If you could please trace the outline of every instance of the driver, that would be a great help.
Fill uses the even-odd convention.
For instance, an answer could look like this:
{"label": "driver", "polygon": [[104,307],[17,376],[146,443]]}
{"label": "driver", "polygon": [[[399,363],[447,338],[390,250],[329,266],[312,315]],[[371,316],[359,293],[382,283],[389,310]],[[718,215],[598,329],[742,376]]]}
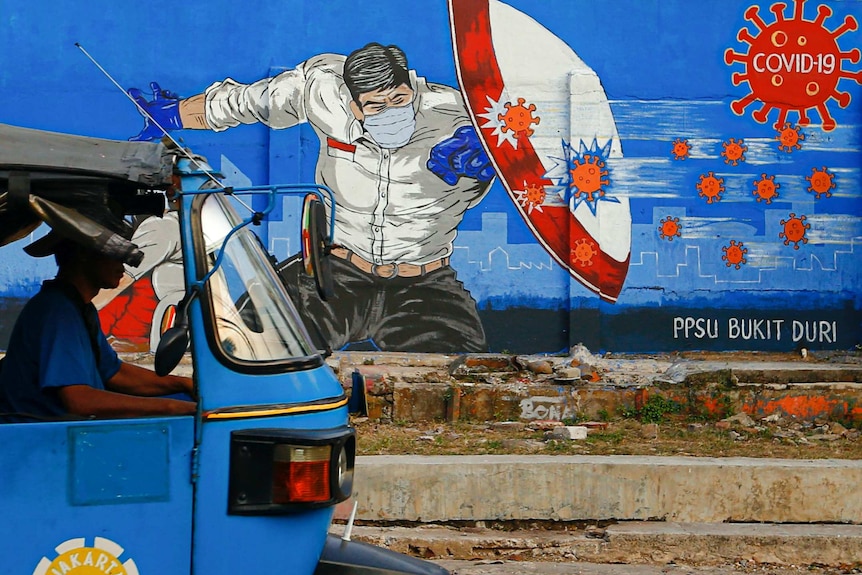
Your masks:
{"label": "driver", "polygon": [[[123,258],[108,246],[96,247],[69,232],[64,236],[55,229],[24,249],[35,258],[53,254],[59,269],[55,279],[45,281],[40,290],[24,307],[14,326],[0,374],[0,416],[14,422],[82,417],[129,417],[153,415],[179,415],[195,413],[196,405],[193,401],[159,396],[175,394],[193,396],[193,384],[190,378],[170,375],[159,376],[150,370],[121,361],[101,330],[97,313],[92,301],[100,290],[116,288],[124,273]],[[125,220],[104,212],[98,219],[88,218],[92,224],[104,228],[107,236],[131,238],[131,227]],[[124,261],[134,260],[129,255]]]}

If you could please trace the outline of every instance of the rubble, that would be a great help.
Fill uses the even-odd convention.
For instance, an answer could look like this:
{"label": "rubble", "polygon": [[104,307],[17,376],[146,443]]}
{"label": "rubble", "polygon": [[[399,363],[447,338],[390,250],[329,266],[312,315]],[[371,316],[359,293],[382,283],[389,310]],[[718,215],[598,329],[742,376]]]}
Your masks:
{"label": "rubble", "polygon": [[366,395],[368,416],[383,421],[521,421],[551,420],[573,424],[586,420],[603,421],[619,416],[636,418],[646,423],[657,423],[678,413],[709,421],[721,420],[717,428],[747,435],[763,432],[768,426],[786,427],[820,418],[818,425],[835,422],[844,428],[822,429],[821,434],[842,436],[862,419],[862,378],[862,361],[855,361],[856,354],[836,356],[811,352],[804,361],[798,354],[672,354],[642,356],[620,356],[607,353],[595,354],[581,344],[560,355],[473,354],[458,356],[427,354],[335,354],[327,361],[336,370],[346,390],[351,394],[359,379]]}

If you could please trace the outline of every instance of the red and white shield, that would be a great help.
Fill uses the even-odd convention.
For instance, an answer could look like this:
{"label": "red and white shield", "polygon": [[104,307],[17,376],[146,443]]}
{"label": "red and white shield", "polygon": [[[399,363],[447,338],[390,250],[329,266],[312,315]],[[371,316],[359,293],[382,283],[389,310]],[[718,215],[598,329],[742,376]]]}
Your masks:
{"label": "red and white shield", "polygon": [[598,77],[565,43],[533,19],[498,0],[449,0],[450,17],[458,78],[471,118],[506,190],[533,233],[549,253],[581,283],[607,301],[616,302],[629,267],[631,239],[631,216],[628,198],[613,195],[610,176],[614,160],[622,157],[620,140],[609,102]]}

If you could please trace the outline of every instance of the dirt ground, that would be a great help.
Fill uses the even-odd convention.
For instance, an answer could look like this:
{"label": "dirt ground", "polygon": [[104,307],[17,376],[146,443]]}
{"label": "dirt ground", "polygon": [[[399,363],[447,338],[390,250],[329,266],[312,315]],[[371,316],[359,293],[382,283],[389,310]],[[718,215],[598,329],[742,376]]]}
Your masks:
{"label": "dirt ground", "polygon": [[712,457],[760,457],[806,459],[862,459],[862,441],[859,429],[846,428],[834,422],[810,423],[776,420],[754,422],[740,415],[719,422],[694,421],[686,417],[664,414],[659,422],[644,422],[635,417],[621,417],[602,422],[566,422],[589,427],[586,439],[578,440],[555,438],[553,428],[563,424],[558,422],[536,422],[529,424],[519,422],[399,424],[384,424],[364,418],[354,418],[353,423],[357,431],[357,451],[359,455],[399,455],[406,454],[429,455],[529,454],[542,455],[644,455]]}

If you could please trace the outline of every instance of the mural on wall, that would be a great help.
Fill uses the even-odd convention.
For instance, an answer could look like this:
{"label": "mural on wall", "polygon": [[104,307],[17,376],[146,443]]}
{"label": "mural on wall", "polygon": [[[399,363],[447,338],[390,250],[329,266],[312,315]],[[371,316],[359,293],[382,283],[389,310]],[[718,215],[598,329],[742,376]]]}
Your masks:
{"label": "mural on wall", "polygon": [[157,348],[161,333],[173,324],[174,308],[182,298],[185,292],[178,215],[170,210],[162,217],[149,217],[134,223],[134,233],[131,240],[143,251],[144,258],[137,268],[126,266],[126,272],[118,287],[113,290],[102,290],[92,302],[99,311],[99,316],[103,331],[109,336],[112,346],[119,351],[130,352],[153,351]]}
{"label": "mural on wall", "polygon": [[615,302],[623,286],[629,263],[631,236],[631,219],[628,198],[615,195],[608,174],[613,161],[623,155],[611,108],[598,76],[563,42],[531,18],[501,2],[449,0],[458,77],[469,108],[506,189],[533,233],[556,261],[586,287],[608,301]]}
{"label": "mural on wall", "polygon": [[[496,1],[493,26],[502,36],[528,25],[533,49],[545,55],[545,67],[524,68],[524,54],[507,44],[495,56],[487,3],[481,19],[474,11],[483,3],[452,2],[452,20],[460,83],[468,97],[470,118],[456,89],[427,82],[408,67],[406,54],[398,47],[371,43],[345,57],[328,53],[310,58],[293,69],[248,85],[228,79],[214,83],[201,94],[182,99],[153,81],[148,96],[136,87],[128,91],[144,114],[144,128],[130,140],[160,139],[164,130],[199,129],[222,131],[240,124],[262,123],[274,130],[309,123],[322,143],[315,180],[333,189],[336,208],[333,272],[335,294],[325,303],[295,254],[278,267],[306,322],[319,328],[324,343],[340,348],[359,342],[387,351],[483,352],[489,349],[475,302],[449,265],[454,241],[463,213],[484,197],[496,172],[502,174],[505,187],[544,247],[581,282],[610,302],[618,298],[628,265],[631,221],[627,199],[609,195],[604,160],[622,152],[609,104],[596,75],[564,43],[525,15]],[[143,327],[135,319],[154,315],[149,266],[144,266],[139,294],[125,297],[100,313],[115,339],[135,344],[144,334],[121,334],[123,328]],[[522,97],[513,106],[508,95],[531,94],[559,112],[547,114],[542,126]],[[162,261],[178,242],[166,239],[167,247],[151,241],[142,248],[152,260]],[[158,295],[153,326],[163,326],[160,316],[182,296],[175,288],[167,299]],[[477,20],[488,24],[478,35],[469,35]],[[155,350],[159,331],[154,328],[148,342]],[[488,118],[479,124],[485,149],[474,127],[478,118]],[[507,81],[503,84],[500,61],[507,67]],[[495,80],[492,99],[486,83]],[[556,82],[550,89],[538,80]],[[496,75],[487,75],[490,63]]]}
{"label": "mural on wall", "polygon": [[459,93],[451,87],[430,83],[409,68],[406,54],[399,47],[371,43],[347,55],[323,54],[309,58],[293,69],[249,85],[229,79],[213,83],[204,93],[183,99],[153,83],[151,100],[134,87],[128,91],[146,113],[144,129],[131,139],[146,140],[161,136],[161,129],[204,129],[222,131],[240,124],[262,123],[272,129],[286,129],[305,122],[311,125],[322,144],[317,160],[316,181],[333,190],[336,209],[332,270],[335,294],[324,303],[297,255],[278,266],[305,320],[321,330],[324,343],[337,347],[363,340],[384,351],[487,351],[487,343],[475,303],[449,264],[453,243],[463,213],[482,199],[495,175],[467,117]]}
{"label": "mural on wall", "polygon": [[[403,15],[394,0],[381,0],[384,17],[350,13],[345,0],[333,0],[325,10],[306,10],[307,0],[249,11],[215,0],[225,14],[220,33],[255,38],[255,42],[224,51],[213,35],[193,26],[200,14],[190,8],[176,7],[176,22],[189,24],[187,43],[195,52],[179,64],[155,52],[136,50],[156,28],[152,5],[136,5],[133,15],[108,22],[97,9],[70,12],[44,47],[22,32],[37,25],[33,9],[4,6],[0,55],[7,43],[27,56],[0,66],[0,80],[27,92],[0,91],[0,105],[9,123],[122,139],[158,139],[163,132],[105,86],[104,78],[86,74],[69,51],[80,31],[116,27],[128,44],[108,64],[138,103],[185,145],[204,155],[236,186],[317,180],[336,194],[336,297],[321,303],[312,280],[300,273],[298,209],[287,199],[257,231],[275,257],[302,314],[334,348],[456,352],[471,351],[559,352],[581,342],[593,350],[630,350],[850,348],[862,342],[862,153],[860,0],[738,0],[707,4],[683,1],[590,3],[570,0],[440,0]],[[148,261],[98,302],[102,322],[119,350],[151,350],[182,289],[172,222],[157,219],[135,223]],[[0,252],[0,344],[24,298],[51,269]],[[40,67],[52,73],[31,77],[42,52],[56,58]],[[109,54],[114,41],[105,37],[99,54]]]}

